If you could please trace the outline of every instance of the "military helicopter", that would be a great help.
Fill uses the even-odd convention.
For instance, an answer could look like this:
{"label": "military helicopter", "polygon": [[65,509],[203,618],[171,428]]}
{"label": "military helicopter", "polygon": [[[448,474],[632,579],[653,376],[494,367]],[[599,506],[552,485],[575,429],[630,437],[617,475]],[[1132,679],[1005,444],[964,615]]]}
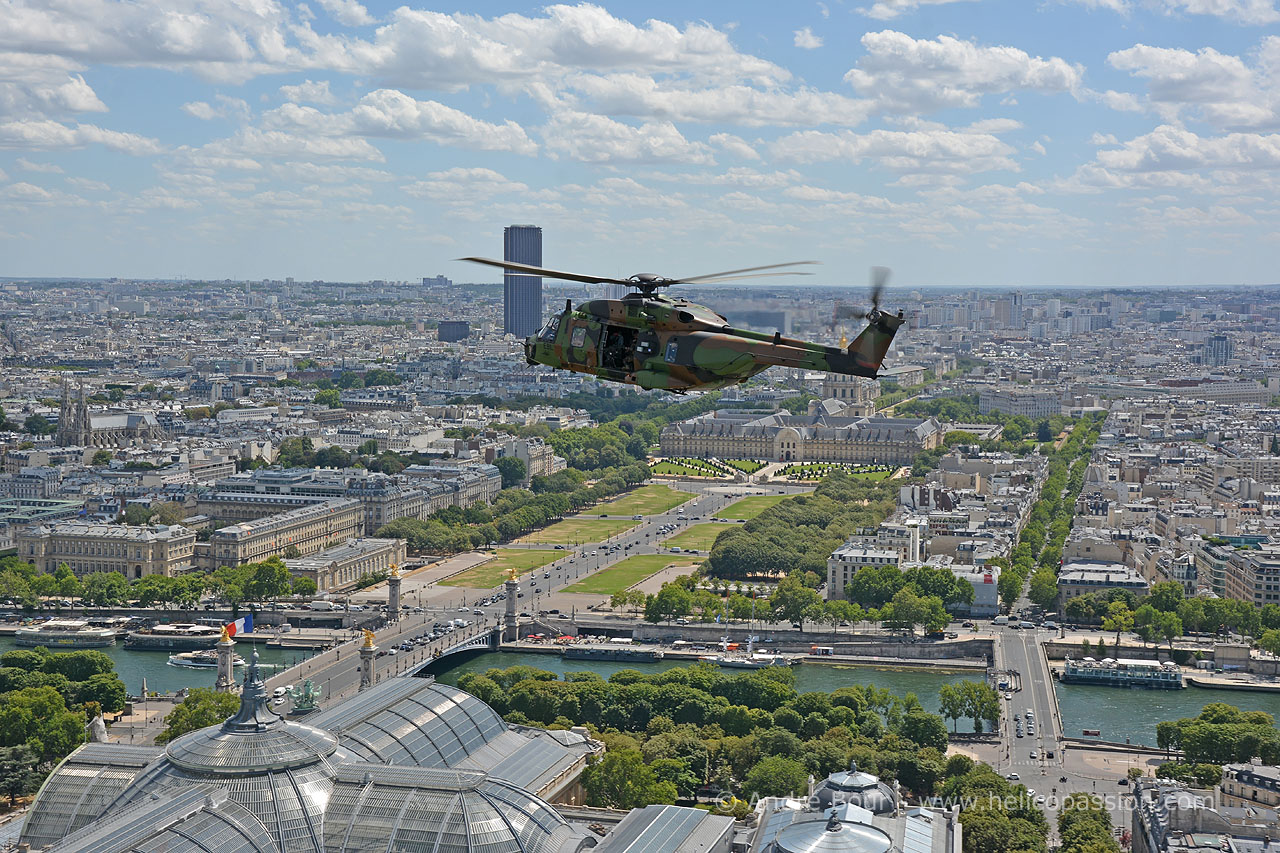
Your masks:
{"label": "military helicopter", "polygon": [[681,393],[694,389],[717,389],[741,383],[774,365],[875,378],[897,330],[905,322],[901,311],[895,316],[880,310],[879,301],[890,270],[882,267],[873,268],[871,310],[855,315],[867,319],[869,324],[845,349],[732,327],[726,318],[706,307],[660,294],[658,290],[680,284],[719,284],[742,279],[807,273],[779,269],[817,262],[807,261],[753,267],[684,278],[668,278],[646,272],[623,278],[587,275],[480,257],[459,259],[500,268],[505,272],[593,284],[614,284],[634,288],[621,299],[592,299],[574,308],[571,300],[534,335],[527,338],[524,346],[527,362],[590,374],[605,380]]}

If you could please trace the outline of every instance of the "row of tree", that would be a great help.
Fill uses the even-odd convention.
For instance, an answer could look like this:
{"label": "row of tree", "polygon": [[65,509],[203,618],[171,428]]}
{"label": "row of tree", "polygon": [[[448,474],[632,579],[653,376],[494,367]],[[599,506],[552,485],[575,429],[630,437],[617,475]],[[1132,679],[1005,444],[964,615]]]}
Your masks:
{"label": "row of tree", "polygon": [[486,546],[490,543],[509,540],[547,525],[570,513],[581,510],[626,491],[643,482],[650,476],[647,467],[640,464],[631,464],[617,468],[598,472],[600,476],[588,485],[584,472],[567,469],[550,476],[534,477],[530,489],[508,488],[500,491],[491,506],[474,505],[466,510],[454,506],[439,511],[425,520],[406,518],[398,519],[378,529],[375,536],[405,539],[409,550],[419,553],[446,554]]}
{"label": "row of tree", "polygon": [[234,567],[222,567],[210,574],[191,574],[179,576],[148,575],[130,582],[121,573],[113,571],[92,572],[79,579],[66,564],[60,564],[53,573],[41,573],[32,565],[15,556],[0,561],[0,597],[11,599],[28,610],[39,606],[42,598],[54,597],[79,598],[87,605],[108,607],[136,601],[141,608],[159,605],[193,608],[204,594],[211,593],[237,608],[246,601],[264,601],[292,595],[308,596],[316,593],[316,584],[311,578],[291,575],[283,561],[278,557]]}
{"label": "row of tree", "polygon": [[114,670],[114,663],[105,653],[91,650],[52,653],[41,646],[32,650],[18,649],[0,654],[0,793],[9,797],[11,807],[18,797],[34,793],[56,763],[85,741],[87,721],[104,712],[113,713],[123,709],[127,700],[125,687]]}
{"label": "row of tree", "polygon": [[1225,703],[1210,703],[1205,706],[1197,717],[1157,723],[1157,743],[1160,748],[1181,751],[1184,761],[1193,764],[1211,764],[1246,763],[1256,758],[1269,765],[1280,764],[1280,730],[1276,729],[1273,715],[1260,711],[1247,712]]}

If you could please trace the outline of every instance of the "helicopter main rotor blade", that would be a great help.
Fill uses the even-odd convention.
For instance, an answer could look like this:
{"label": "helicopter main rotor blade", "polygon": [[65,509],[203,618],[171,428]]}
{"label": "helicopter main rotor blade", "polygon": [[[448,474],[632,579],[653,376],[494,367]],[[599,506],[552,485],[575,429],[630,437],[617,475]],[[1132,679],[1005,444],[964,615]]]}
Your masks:
{"label": "helicopter main rotor blade", "polygon": [[607,277],[599,277],[555,270],[520,263],[477,257],[465,257],[457,260],[472,262],[500,268],[507,272],[519,274],[536,275],[556,279],[581,282],[589,284],[604,283],[627,285],[633,284],[629,280]]}
{"label": "helicopter main rotor blade", "polygon": [[795,275],[802,275],[807,276],[814,275],[814,273],[796,271],[792,272],[759,273],[750,275],[743,275],[729,276],[707,280],[690,281],[686,280],[682,281],[672,282],[672,284],[692,284],[713,286],[723,283],[739,281],[749,279]]}
{"label": "helicopter main rotor blade", "polygon": [[[815,265],[821,263],[816,261],[801,261],[752,267],[697,276],[674,279],[668,282],[672,284],[704,282],[715,279],[721,279],[731,276],[737,276],[742,273],[750,273],[762,270],[778,269],[784,267],[800,265]],[[772,273],[772,275],[805,274],[796,272]]]}
{"label": "helicopter main rotor blade", "polygon": [[871,283],[872,311],[879,311],[880,299],[891,272],[889,268],[881,266],[873,266],[871,269]]}

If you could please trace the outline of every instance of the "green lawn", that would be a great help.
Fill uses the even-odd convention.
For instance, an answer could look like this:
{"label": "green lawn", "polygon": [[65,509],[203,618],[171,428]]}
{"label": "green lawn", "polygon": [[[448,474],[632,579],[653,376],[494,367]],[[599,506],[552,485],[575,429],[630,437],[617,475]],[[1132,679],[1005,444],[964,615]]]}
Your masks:
{"label": "green lawn", "polygon": [[658,476],[670,476],[703,477],[713,478],[719,476],[718,472],[714,472],[704,469],[698,469],[679,463],[668,461],[663,461],[650,466],[651,473]]}
{"label": "green lawn", "polygon": [[612,595],[638,583],[671,565],[692,566],[702,558],[659,554],[657,555],[638,555],[629,557],[611,566],[601,570],[567,587],[565,591],[576,593]]}
{"label": "green lawn", "polygon": [[588,514],[601,514],[630,516],[635,514],[648,515],[664,512],[694,498],[692,493],[676,490],[661,484],[650,484],[636,489],[617,499],[600,505],[588,511]]}
{"label": "green lawn", "polygon": [[635,526],[638,522],[628,519],[601,519],[578,516],[565,519],[542,530],[530,534],[518,540],[527,543],[561,543],[565,544],[601,542],[614,535]]}
{"label": "green lawn", "polygon": [[744,460],[721,460],[723,464],[747,474],[752,474],[760,470],[768,464],[762,461]]}
{"label": "green lawn", "polygon": [[565,552],[550,550],[502,549],[497,551],[495,558],[449,578],[439,581],[439,585],[456,586],[478,589],[492,589],[506,580],[510,569],[514,567],[521,573],[545,565],[564,555]]}
{"label": "green lawn", "polygon": [[750,520],[769,508],[791,497],[790,495],[758,495],[742,499],[726,507],[715,514],[716,518]]}
{"label": "green lawn", "polygon": [[730,529],[730,525],[710,523],[694,525],[675,536],[664,540],[663,544],[668,547],[672,546],[701,551],[709,550],[718,535],[726,529]]}
{"label": "green lawn", "polygon": [[815,463],[811,464],[790,465],[776,472],[775,476],[811,480],[820,480],[828,474],[838,471],[844,472],[856,479],[879,481],[888,477],[895,471],[896,467],[886,470],[873,470],[885,466],[866,466]]}

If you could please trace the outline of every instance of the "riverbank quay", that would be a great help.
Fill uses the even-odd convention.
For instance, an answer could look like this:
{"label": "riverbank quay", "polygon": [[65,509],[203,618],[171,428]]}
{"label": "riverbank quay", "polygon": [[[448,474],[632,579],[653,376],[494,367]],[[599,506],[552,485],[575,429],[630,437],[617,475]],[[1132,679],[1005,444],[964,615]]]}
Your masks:
{"label": "riverbank quay", "polygon": [[[621,644],[608,642],[604,637],[582,638],[566,634],[556,636],[526,637],[520,641],[500,644],[498,651],[555,655],[571,659],[627,660],[637,661],[670,660],[697,661],[719,652],[719,645],[701,645],[697,648],[667,644]],[[845,666],[866,666],[881,669],[897,669],[908,670],[927,669],[950,672],[985,672],[987,665],[986,658],[968,657],[913,659],[896,656],[835,653],[812,654],[800,654],[798,660],[808,665]],[[771,650],[788,651],[786,644],[775,644]]]}

